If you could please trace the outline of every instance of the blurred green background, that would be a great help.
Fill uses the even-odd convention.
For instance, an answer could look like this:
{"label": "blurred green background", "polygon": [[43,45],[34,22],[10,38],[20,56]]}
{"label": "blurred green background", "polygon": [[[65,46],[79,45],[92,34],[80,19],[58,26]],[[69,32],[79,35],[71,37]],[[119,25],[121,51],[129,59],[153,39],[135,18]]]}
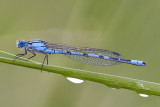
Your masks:
{"label": "blurred green background", "polygon": [[[127,64],[121,64],[113,66],[101,67],[83,64],[69,59],[62,55],[49,55],[49,65],[88,70],[94,72],[105,73],[149,81],[160,83],[159,75],[160,75],[159,69],[160,41],[160,0],[89,0],[0,0],[0,50],[15,54],[24,52],[16,48],[16,40],[34,40],[39,39],[54,43],[62,43],[76,46],[97,48],[111,50],[122,54],[123,57],[127,59],[136,59],[145,61],[148,65],[145,67],[140,67]],[[0,63],[0,107],[160,107],[160,101],[158,96],[149,96],[147,99],[140,96],[135,92],[123,89],[112,89],[102,84],[86,81],[81,84],[75,84],[68,81],[67,79],[60,75],[55,74],[27,68]],[[33,60],[40,62],[42,62],[44,55],[38,54]],[[32,54],[29,54],[25,57],[28,57]]]}

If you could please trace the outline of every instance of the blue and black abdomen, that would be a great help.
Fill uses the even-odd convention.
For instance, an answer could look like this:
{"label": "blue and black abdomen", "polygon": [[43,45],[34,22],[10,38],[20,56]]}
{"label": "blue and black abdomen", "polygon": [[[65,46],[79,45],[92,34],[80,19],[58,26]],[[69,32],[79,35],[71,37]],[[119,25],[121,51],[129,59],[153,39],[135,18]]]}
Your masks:
{"label": "blue and black abdomen", "polygon": [[120,63],[120,62],[114,60],[110,60],[110,56],[112,58],[118,58],[122,59],[122,56],[119,54],[118,53],[106,50],[97,49],[89,48],[73,48],[66,50],[64,49],[62,53],[69,57],[70,58],[77,61],[88,64],[102,66],[110,65],[114,65]]}
{"label": "blue and black abdomen", "polygon": [[142,66],[146,65],[145,62],[136,60],[131,60],[123,59],[123,57],[118,53],[111,51],[100,49],[91,48],[79,47],[74,47],[67,45],[63,44],[53,43],[52,44],[39,40],[35,41],[29,41],[28,43],[28,47],[29,51],[34,52],[46,54],[63,54],[74,60],[84,63],[94,65],[105,66],[110,65],[114,65],[120,63],[126,63],[135,65]]}
{"label": "blue and black abdomen", "polygon": [[[88,64],[97,65],[107,66],[108,65],[114,65],[120,63],[126,63],[135,65],[140,66],[145,66],[146,64],[145,62],[136,60],[132,60],[122,59],[122,58],[117,52],[114,57],[114,55],[112,55],[112,57],[105,56],[101,55],[91,54],[86,53],[72,52],[68,52],[67,55],[68,56],[74,60],[80,61],[80,62]],[[110,50],[111,54],[113,54],[112,51],[111,52]]]}

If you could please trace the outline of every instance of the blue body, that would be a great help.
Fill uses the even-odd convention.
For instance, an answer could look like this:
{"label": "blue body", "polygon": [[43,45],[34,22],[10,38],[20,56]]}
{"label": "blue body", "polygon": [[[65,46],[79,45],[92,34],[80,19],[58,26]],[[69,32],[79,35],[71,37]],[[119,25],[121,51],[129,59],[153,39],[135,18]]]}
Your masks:
{"label": "blue body", "polygon": [[63,54],[77,61],[79,61],[87,64],[98,65],[114,65],[120,63],[126,63],[135,65],[140,66],[145,66],[146,64],[146,63],[142,61],[134,60],[123,59],[123,57],[119,54],[115,52],[106,50],[90,48],[77,47],[67,46],[69,45],[59,44],[55,43],[51,44],[47,42],[39,40],[34,40],[36,41],[26,41],[28,42],[23,41],[19,41],[19,43],[17,45],[18,48],[25,48],[25,54],[17,54],[22,56],[27,54],[27,50],[35,55],[29,58],[31,58],[35,56],[36,54],[34,53],[42,53],[46,55],[47,55],[47,59],[48,58],[48,54]]}

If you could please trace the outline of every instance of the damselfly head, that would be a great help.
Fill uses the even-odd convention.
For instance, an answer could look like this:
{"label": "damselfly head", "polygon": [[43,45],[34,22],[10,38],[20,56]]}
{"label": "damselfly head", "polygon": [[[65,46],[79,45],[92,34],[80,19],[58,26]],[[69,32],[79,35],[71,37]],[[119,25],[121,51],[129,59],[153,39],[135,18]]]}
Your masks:
{"label": "damselfly head", "polygon": [[17,48],[23,48],[25,46],[26,42],[22,40],[18,41],[17,42]]}

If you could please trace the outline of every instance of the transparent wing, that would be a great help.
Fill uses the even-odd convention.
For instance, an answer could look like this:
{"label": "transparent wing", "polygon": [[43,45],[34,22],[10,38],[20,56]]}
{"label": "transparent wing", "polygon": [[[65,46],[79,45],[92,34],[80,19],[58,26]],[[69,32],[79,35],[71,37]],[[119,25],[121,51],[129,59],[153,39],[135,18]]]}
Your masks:
{"label": "transparent wing", "polygon": [[[106,56],[114,58],[121,58],[123,57],[119,54],[115,52],[101,49],[90,48],[84,47],[73,47],[68,45],[56,43],[50,44],[51,43],[46,43],[46,46],[51,49],[63,50],[73,52],[77,52],[91,54],[97,55]],[[107,60],[105,59],[91,57],[76,55],[74,55],[67,54],[65,55],[72,59],[83,63],[94,65],[103,66],[110,65],[114,65],[119,63],[121,62]]]}

